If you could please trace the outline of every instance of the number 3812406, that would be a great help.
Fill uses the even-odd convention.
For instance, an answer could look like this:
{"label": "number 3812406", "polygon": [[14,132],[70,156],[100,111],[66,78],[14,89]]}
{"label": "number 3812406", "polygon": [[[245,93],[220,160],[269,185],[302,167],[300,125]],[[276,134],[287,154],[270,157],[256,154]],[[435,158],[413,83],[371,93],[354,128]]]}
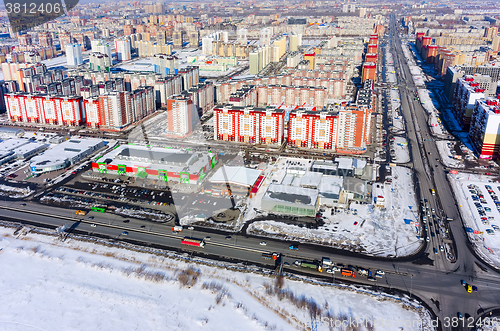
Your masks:
{"label": "number 3812406", "polygon": [[62,8],[61,3],[43,3],[39,4],[33,3],[6,3],[5,5],[7,13],[10,14],[59,14],[63,12]]}

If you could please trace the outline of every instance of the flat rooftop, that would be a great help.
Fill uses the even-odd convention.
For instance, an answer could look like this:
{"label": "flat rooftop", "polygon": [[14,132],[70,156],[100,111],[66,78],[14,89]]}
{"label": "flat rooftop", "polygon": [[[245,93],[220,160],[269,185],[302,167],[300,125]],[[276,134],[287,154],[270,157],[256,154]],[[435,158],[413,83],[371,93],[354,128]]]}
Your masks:
{"label": "flat rooftop", "polygon": [[193,152],[177,149],[170,149],[158,147],[150,147],[139,145],[122,145],[104,155],[101,160],[111,159],[112,161],[108,164],[119,165],[123,165],[131,167],[138,167],[156,170],[165,170],[175,172],[187,171],[192,174],[196,174],[209,163],[215,154],[210,152],[206,153],[197,152]]}
{"label": "flat rooftop", "polygon": [[29,143],[30,142],[28,139],[18,138],[10,138],[12,139],[7,139],[0,142],[0,151],[10,151],[20,147]]}
{"label": "flat rooftop", "polygon": [[259,176],[261,175],[262,171],[238,166],[224,166],[219,168],[211,178],[209,182],[216,183],[227,183],[250,187],[254,185]]}
{"label": "flat rooftop", "polygon": [[59,165],[69,159],[71,159],[85,151],[89,149],[94,147],[103,141],[99,139],[89,138],[72,138],[66,141],[65,141],[58,145],[54,145],[50,148],[41,154],[36,156],[31,159],[30,167],[37,167],[41,166],[48,167]]}

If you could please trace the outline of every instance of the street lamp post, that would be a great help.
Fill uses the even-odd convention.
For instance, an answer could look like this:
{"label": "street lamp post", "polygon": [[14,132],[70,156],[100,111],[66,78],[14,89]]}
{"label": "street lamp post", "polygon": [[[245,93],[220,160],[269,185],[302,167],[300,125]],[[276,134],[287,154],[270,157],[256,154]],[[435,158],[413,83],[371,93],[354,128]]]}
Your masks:
{"label": "street lamp post", "polygon": [[412,280],[413,276],[412,274],[410,278],[411,278],[410,296],[411,298],[412,292]]}

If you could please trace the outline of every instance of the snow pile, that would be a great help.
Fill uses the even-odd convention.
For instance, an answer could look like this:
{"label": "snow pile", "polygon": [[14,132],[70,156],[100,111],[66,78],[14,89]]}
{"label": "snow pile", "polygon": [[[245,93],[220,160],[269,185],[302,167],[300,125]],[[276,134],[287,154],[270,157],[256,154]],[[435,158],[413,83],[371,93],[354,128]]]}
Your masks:
{"label": "snow pile", "polygon": [[[152,250],[146,253],[79,241],[70,239],[63,243],[54,237],[31,233],[19,241],[11,235],[12,229],[0,228],[0,244],[3,267],[0,282],[3,306],[0,315],[0,329],[13,331],[38,330],[161,330],[169,329],[186,330],[203,328],[207,330],[233,330],[236,324],[240,330],[303,330],[314,325],[318,331],[330,330],[328,323],[322,322],[352,318],[387,322],[374,326],[377,331],[397,331],[402,324],[406,330],[431,330],[429,313],[417,303],[403,299],[354,287],[313,282],[297,277],[276,282],[274,278],[250,271],[258,268],[229,265],[218,267],[201,260],[196,265],[187,258],[181,259],[171,253]],[[414,321],[408,328],[403,321]],[[30,272],[26,272],[28,264]]]}
{"label": "snow pile", "polygon": [[1,184],[0,185],[0,195],[7,196],[11,198],[24,198],[30,195],[34,192],[29,186],[25,188],[19,187],[14,187]]}
{"label": "snow pile", "polygon": [[[248,233],[303,242],[317,243],[343,249],[347,249],[369,255],[392,257],[397,257],[410,255],[416,252],[422,244],[419,234],[419,218],[412,178],[412,172],[403,166],[390,167],[392,174],[392,183],[385,184],[374,183],[372,189],[372,204],[351,204],[350,209],[331,215],[331,209],[327,208],[323,214],[326,218],[325,224],[317,229],[302,228],[298,226],[271,221],[259,221],[251,223],[248,228]],[[383,207],[376,207],[377,203]]]}

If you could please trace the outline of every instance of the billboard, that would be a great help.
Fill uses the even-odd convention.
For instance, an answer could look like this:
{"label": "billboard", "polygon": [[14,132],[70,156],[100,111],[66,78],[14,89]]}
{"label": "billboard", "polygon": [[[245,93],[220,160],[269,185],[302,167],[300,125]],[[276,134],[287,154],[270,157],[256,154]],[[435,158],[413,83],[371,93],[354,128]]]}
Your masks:
{"label": "billboard", "polygon": [[117,174],[122,176],[126,176],[127,175],[126,170],[126,165],[118,165],[118,169]]}
{"label": "billboard", "polygon": [[107,164],[105,163],[99,162],[98,165],[98,172],[101,173],[106,174],[107,172]]}
{"label": "billboard", "polygon": [[166,181],[166,182],[168,181],[167,172],[166,170],[158,170],[158,179],[162,181]]}
{"label": "billboard", "polygon": [[181,172],[180,175],[180,183],[185,183],[189,184],[190,182],[189,177],[189,173],[187,172]]}

